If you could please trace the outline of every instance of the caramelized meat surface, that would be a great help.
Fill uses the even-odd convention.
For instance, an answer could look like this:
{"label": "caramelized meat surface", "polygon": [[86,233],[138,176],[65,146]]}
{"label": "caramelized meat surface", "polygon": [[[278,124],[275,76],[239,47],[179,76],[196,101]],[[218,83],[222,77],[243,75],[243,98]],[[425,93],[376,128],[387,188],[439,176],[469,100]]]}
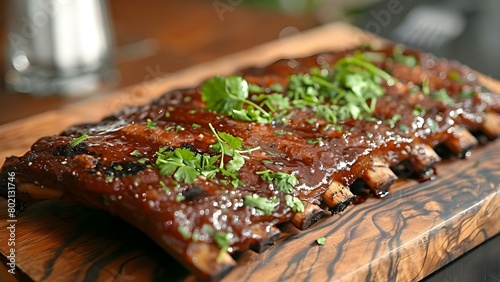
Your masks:
{"label": "caramelized meat surface", "polygon": [[[213,78],[201,87],[170,91],[147,105],[130,107],[108,117],[98,123],[73,126],[59,135],[40,138],[24,156],[7,158],[1,171],[15,172],[20,189],[26,184],[58,189],[119,216],[141,230],[195,273],[202,279],[219,279],[236,263],[230,254],[248,249],[263,251],[279,237],[278,223],[290,221],[298,228],[306,229],[324,215],[327,209],[332,213],[342,212],[357,197],[347,188],[360,178],[364,187],[374,196],[383,197],[395,179],[394,170],[422,179],[431,179],[434,175],[433,165],[441,159],[432,149],[441,143],[453,154],[464,156],[478,141],[469,131],[482,132],[490,139],[499,134],[500,95],[489,90],[479,84],[475,73],[460,64],[436,58],[431,55],[391,45],[377,51],[366,47],[335,53],[328,52],[304,58],[281,60],[265,67],[244,69],[232,78]],[[224,92],[228,96],[217,101],[217,91]],[[247,97],[233,98],[233,93],[249,93]]]}

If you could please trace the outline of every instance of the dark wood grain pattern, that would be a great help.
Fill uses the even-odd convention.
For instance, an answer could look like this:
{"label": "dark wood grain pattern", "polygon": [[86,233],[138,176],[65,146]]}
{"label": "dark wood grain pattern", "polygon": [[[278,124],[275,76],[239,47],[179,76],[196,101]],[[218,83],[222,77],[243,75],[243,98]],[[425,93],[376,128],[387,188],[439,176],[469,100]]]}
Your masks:
{"label": "dark wood grain pattern", "polygon": [[[421,279],[491,237],[500,232],[500,140],[473,149],[471,157],[465,160],[448,159],[437,165],[438,175],[435,180],[423,183],[402,179],[392,186],[389,195],[384,199],[371,198],[362,204],[351,206],[342,214],[324,218],[309,230],[299,232],[287,223],[281,226],[283,234],[278,242],[263,254],[248,251],[237,255],[238,265],[223,281],[385,281],[389,280],[412,281]],[[144,235],[117,218],[95,209],[73,202],[48,200],[31,204],[17,219],[16,229],[17,265],[34,281],[193,281],[194,277]],[[0,126],[0,157],[23,153],[33,140],[44,134],[57,133],[70,124],[81,121],[94,120],[127,103],[142,103],[170,88],[194,83],[214,73],[229,73],[237,68],[253,64],[263,64],[282,56],[299,56],[325,49],[337,49],[351,46],[367,38],[348,25],[334,24],[282,41],[273,43],[203,66],[192,68],[168,78],[154,89],[137,97],[133,88],[72,107],[44,114],[32,119]],[[0,238],[8,236],[7,229],[6,200],[0,200]],[[314,240],[323,236],[327,238],[326,244],[320,247]],[[5,256],[8,251],[6,243],[0,243],[0,250]],[[495,81],[483,80],[492,87],[500,89]]]}

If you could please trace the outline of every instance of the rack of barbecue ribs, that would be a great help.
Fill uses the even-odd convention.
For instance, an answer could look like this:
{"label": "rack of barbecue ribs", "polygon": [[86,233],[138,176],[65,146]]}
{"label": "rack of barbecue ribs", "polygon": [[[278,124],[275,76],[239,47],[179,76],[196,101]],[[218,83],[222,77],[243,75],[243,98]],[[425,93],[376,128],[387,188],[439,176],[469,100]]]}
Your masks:
{"label": "rack of barbecue ribs", "polygon": [[[58,135],[40,138],[24,156],[7,158],[1,173],[15,173],[19,200],[36,197],[34,192],[49,187],[114,214],[141,230],[202,280],[217,280],[229,272],[236,262],[232,255],[250,249],[261,253],[281,236],[277,224],[289,221],[299,229],[307,229],[324,216],[341,212],[354,201],[361,201],[365,196],[384,197],[395,180],[402,175],[424,181],[435,177],[434,165],[444,153],[467,158],[471,149],[479,143],[496,138],[500,132],[500,95],[480,85],[476,74],[463,65],[389,43],[379,50],[364,46],[340,52],[326,52],[303,58],[283,59],[264,67],[247,68],[227,77],[211,77],[198,87],[170,91],[146,105],[128,107],[96,123],[76,125]],[[8,194],[3,184],[2,196]]]}

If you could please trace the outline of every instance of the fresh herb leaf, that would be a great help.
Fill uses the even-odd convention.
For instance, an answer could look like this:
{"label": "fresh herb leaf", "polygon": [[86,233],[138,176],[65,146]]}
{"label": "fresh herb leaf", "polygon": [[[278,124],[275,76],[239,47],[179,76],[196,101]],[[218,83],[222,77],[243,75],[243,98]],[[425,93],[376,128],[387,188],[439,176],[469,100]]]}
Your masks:
{"label": "fresh herb leaf", "polygon": [[153,121],[151,119],[147,119],[146,123],[146,127],[150,130],[151,130],[157,126],[157,124]]}
{"label": "fresh herb leaf", "polygon": [[269,87],[272,91],[276,92],[280,92],[280,93],[284,91],[284,88],[282,84],[278,83],[275,83],[269,86]]}
{"label": "fresh herb leaf", "polygon": [[248,86],[249,92],[254,93],[264,93],[264,89],[260,86],[256,84],[249,83]]}
{"label": "fresh herb leaf", "polygon": [[137,157],[141,157],[142,155],[142,153],[137,150],[135,150],[129,154],[132,156]]}
{"label": "fresh herb leaf", "polygon": [[279,200],[278,198],[274,198],[270,199],[253,194],[254,195],[246,195],[244,198],[244,204],[251,207],[255,208],[258,213],[262,215],[271,215],[273,212],[275,207],[279,204]]}
{"label": "fresh herb leaf", "polygon": [[262,176],[260,177],[265,181],[271,181],[277,186],[278,190],[284,193],[289,194],[293,192],[294,185],[295,186],[299,184],[299,182],[297,179],[294,175],[279,171],[277,172],[273,172],[269,170],[264,170],[266,171],[260,171],[255,173]]}
{"label": "fresh herb leaf", "polygon": [[404,55],[400,53],[394,53],[393,56],[393,58],[396,63],[403,64],[409,67],[415,67],[418,63],[418,61],[416,57],[411,55]]}
{"label": "fresh herb leaf", "polygon": [[425,115],[426,111],[421,105],[417,104],[417,106],[416,104],[412,111],[413,115],[417,116],[421,116]]}
{"label": "fresh herb leaf", "polygon": [[391,118],[387,120],[387,123],[392,127],[394,127],[396,123],[400,120],[401,120],[402,116],[400,114],[396,114],[391,117]]}
{"label": "fresh herb leaf", "polygon": [[322,138],[320,137],[319,137],[315,139],[306,139],[306,143],[312,145],[318,144],[322,142]]}
{"label": "fresh herb leaf", "polygon": [[409,128],[408,126],[404,124],[400,124],[399,127],[399,128],[402,132],[406,134],[409,133]]}
{"label": "fresh herb leaf", "polygon": [[[249,94],[249,85],[247,81],[240,76],[232,76],[225,78],[215,76],[205,82],[202,86],[202,100],[206,102],[205,108],[219,113],[229,115],[236,119],[247,121],[256,121],[262,123],[267,123],[271,121],[270,114],[253,102],[247,99]],[[252,107],[250,108],[243,109],[243,104],[247,104]]]}
{"label": "fresh herb leaf", "polygon": [[303,212],[306,210],[302,201],[296,197],[287,194],[286,196],[285,194],[285,201],[287,206],[291,208],[294,212]]}
{"label": "fresh herb leaf", "polygon": [[191,233],[187,227],[179,225],[178,228],[178,232],[180,233],[184,240],[187,240],[191,238]]}
{"label": "fresh herb leaf", "polygon": [[70,146],[73,148],[75,147],[82,142],[88,138],[89,136],[88,134],[84,134],[76,138],[70,142]]}
{"label": "fresh herb leaf", "polygon": [[319,245],[324,245],[326,242],[327,238],[325,237],[319,237],[318,239],[317,237],[316,243]]}
{"label": "fresh herb leaf", "polygon": [[223,254],[226,253],[231,243],[231,241],[234,236],[232,233],[220,231],[218,231],[213,234],[213,238],[215,242],[219,247],[221,249],[218,256],[217,257],[216,261],[219,262],[221,261],[222,257]]}
{"label": "fresh herb leaf", "polygon": [[446,105],[452,105],[454,104],[454,100],[448,95],[447,91],[443,88],[436,92],[432,93],[431,98],[436,101],[439,101]]}

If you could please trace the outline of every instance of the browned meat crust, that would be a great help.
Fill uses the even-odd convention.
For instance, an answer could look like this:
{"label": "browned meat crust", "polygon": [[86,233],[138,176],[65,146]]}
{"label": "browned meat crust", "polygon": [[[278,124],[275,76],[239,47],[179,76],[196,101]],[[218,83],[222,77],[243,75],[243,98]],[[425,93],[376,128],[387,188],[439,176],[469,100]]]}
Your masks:
{"label": "browned meat crust", "polygon": [[[396,168],[411,169],[411,175],[427,179],[434,177],[433,166],[440,158],[432,148],[442,143],[453,153],[464,156],[478,141],[469,131],[483,131],[488,138],[495,138],[499,132],[500,95],[478,85],[476,74],[463,66],[422,53],[391,45],[375,51],[365,47],[338,53],[324,53],[305,58],[281,60],[266,67],[242,70],[239,74],[251,84],[259,85],[267,96],[275,92],[286,96],[291,74],[309,73],[311,66],[331,70],[338,60],[359,53],[376,58],[366,61],[392,75],[395,79],[378,81],[385,94],[378,98],[370,116],[358,119],[350,117],[333,121],[318,114],[319,108],[312,106],[288,108],[283,117],[270,123],[242,121],[207,109],[200,88],[171,91],[147,105],[127,108],[106,118],[100,123],[73,126],[57,136],[42,137],[23,157],[8,157],[2,169],[3,173],[14,172],[21,188],[26,183],[59,189],[119,216],[141,230],[203,279],[218,279],[236,263],[229,254],[251,248],[262,252],[280,236],[276,224],[290,220],[298,228],[306,229],[324,215],[327,207],[332,213],[342,212],[355,198],[348,187],[361,178],[374,196],[383,197],[396,177],[393,172]],[[218,169],[214,178],[197,175],[193,181],[180,181],[171,173],[162,172],[157,160],[161,154],[183,148],[198,156],[217,156],[213,147],[220,132],[241,138],[246,152],[244,165],[237,172],[237,183]],[[292,176],[299,182],[291,184],[291,192],[280,189],[277,181]],[[271,210],[265,211],[251,200],[264,202]],[[289,203],[300,199],[303,210]],[[277,83],[284,89],[272,90]],[[266,171],[272,175],[265,179]],[[226,155],[226,162],[232,158]]]}

